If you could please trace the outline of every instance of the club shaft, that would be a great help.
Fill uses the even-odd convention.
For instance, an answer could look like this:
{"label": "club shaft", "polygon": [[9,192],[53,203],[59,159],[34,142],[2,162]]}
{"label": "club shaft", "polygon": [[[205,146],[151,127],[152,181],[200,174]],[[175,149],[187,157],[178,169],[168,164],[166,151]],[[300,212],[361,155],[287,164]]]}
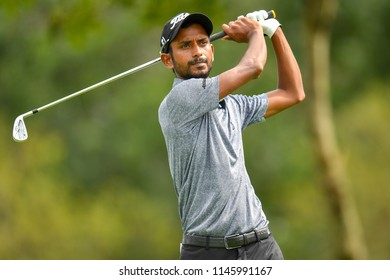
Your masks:
{"label": "club shaft", "polygon": [[136,67],[128,70],[115,76],[109,78],[93,85],[76,92],[57,100],[36,109],[30,111],[22,115],[25,118],[44,110],[54,106],[71,99],[81,95],[87,92],[107,84],[122,78],[136,72],[148,67],[157,63],[162,59],[158,58],[157,58]]}
{"label": "club shaft", "polygon": [[[112,77],[95,84],[76,92],[57,100],[38,108],[25,113],[19,117],[25,118],[44,110],[76,97],[81,95],[92,90],[107,84],[122,78],[136,72],[155,64],[161,61],[160,56],[150,61],[131,69]],[[210,41],[214,41],[223,37],[227,34],[223,31],[217,33],[210,36]],[[275,18],[276,16],[275,12],[272,10],[268,12],[268,18]]]}

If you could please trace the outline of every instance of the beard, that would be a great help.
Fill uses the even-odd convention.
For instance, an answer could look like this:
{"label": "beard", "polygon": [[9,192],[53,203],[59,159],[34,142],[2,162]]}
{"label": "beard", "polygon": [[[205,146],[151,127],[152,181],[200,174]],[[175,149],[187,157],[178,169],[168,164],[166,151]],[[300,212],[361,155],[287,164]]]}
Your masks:
{"label": "beard", "polygon": [[203,57],[199,57],[192,60],[187,63],[187,65],[180,65],[175,61],[173,57],[172,56],[172,60],[174,65],[174,71],[177,77],[184,78],[182,79],[199,78],[207,78],[209,75],[211,71],[212,67],[212,65],[207,58]]}

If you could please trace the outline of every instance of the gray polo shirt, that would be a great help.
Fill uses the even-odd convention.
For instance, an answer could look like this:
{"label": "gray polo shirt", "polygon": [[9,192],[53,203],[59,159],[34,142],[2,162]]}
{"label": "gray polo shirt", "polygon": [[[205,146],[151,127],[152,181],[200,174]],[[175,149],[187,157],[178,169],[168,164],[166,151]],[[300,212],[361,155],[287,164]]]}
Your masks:
{"label": "gray polo shirt", "polygon": [[213,78],[184,80],[175,78],[173,87],[161,104],[159,110],[159,120],[166,143],[170,169],[178,199],[179,209],[183,233],[193,235],[220,237],[233,234],[249,232],[255,228],[268,224],[259,199],[255,193],[245,166],[242,138],[242,131],[249,125],[256,122],[263,121],[268,104],[267,96],[263,94],[255,96],[230,95],[219,101],[219,76]]}

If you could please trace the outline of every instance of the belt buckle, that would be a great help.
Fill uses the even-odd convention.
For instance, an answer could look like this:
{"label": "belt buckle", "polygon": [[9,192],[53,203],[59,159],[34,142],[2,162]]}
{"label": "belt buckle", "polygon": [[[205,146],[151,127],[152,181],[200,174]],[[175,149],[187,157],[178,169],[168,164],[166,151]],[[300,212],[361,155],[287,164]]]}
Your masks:
{"label": "belt buckle", "polygon": [[225,247],[227,250],[236,249],[242,247],[242,245],[232,246],[231,247],[228,243],[228,239],[231,238],[237,237],[241,235],[239,234],[235,234],[227,236],[226,236],[222,239],[224,239],[224,243]]}

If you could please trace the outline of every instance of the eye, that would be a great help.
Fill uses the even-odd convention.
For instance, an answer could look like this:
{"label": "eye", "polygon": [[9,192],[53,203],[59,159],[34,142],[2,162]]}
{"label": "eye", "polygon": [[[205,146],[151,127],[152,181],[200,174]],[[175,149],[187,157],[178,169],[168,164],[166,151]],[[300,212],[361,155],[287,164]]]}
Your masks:
{"label": "eye", "polygon": [[208,39],[203,39],[200,41],[200,45],[205,46],[209,43]]}
{"label": "eye", "polygon": [[189,43],[191,42],[185,42],[181,44],[180,47],[180,48],[185,49],[185,48],[189,48],[191,44]]}

